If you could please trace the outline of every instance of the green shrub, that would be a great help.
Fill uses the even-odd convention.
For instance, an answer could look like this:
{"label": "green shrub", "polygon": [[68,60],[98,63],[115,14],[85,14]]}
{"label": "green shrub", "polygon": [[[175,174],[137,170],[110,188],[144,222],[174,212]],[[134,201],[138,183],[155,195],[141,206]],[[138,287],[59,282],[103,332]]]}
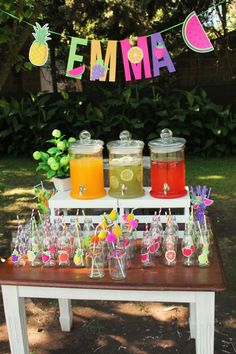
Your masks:
{"label": "green shrub", "polygon": [[[121,130],[128,129],[134,138],[139,138],[146,143],[150,140],[159,136],[161,129],[167,127],[171,129],[175,136],[185,137],[187,141],[186,150],[188,154],[207,156],[221,156],[236,153],[236,116],[230,105],[220,105],[213,102],[207,96],[206,92],[202,89],[195,89],[191,91],[163,88],[158,87],[153,83],[146,80],[124,87],[119,86],[114,89],[105,89],[100,86],[101,93],[96,102],[91,94],[88,98],[84,93],[71,96],[64,92],[57,98],[50,94],[27,95],[19,101],[13,98],[9,100],[4,98],[0,99],[0,152],[11,154],[30,154],[36,149],[43,148],[43,143],[53,129],[57,128],[63,130],[67,136],[74,135],[78,136],[80,131],[84,129],[89,130],[93,138],[100,138],[106,143],[111,140],[117,139]],[[147,143],[144,152],[148,154]]]}

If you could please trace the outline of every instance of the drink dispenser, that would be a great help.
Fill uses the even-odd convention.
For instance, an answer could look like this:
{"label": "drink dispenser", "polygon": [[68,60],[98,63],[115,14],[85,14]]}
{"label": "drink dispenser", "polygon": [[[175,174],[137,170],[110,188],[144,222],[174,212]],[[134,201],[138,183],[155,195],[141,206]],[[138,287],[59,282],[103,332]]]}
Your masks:
{"label": "drink dispenser", "polygon": [[109,151],[109,182],[110,186],[109,193],[112,197],[119,198],[133,198],[141,196],[144,194],[143,185],[143,158],[142,153],[144,145],[143,141],[136,140],[132,140],[129,132],[125,130],[120,133],[120,140],[112,141],[107,144]]}
{"label": "drink dispenser", "polygon": [[154,197],[161,198],[175,198],[183,196],[187,193],[185,187],[185,170],[184,149],[186,140],[184,138],[172,137],[172,131],[166,128],[161,131],[160,138],[158,139],[151,140],[148,145],[149,145],[151,156],[151,190],[150,194]]}
{"label": "drink dispenser", "polygon": [[102,153],[104,141],[91,139],[91,134],[87,131],[82,131],[80,134],[80,140],[77,141],[69,145],[70,161],[71,189],[70,196],[76,199],[94,199],[102,197],[105,195],[104,182],[103,159]]}

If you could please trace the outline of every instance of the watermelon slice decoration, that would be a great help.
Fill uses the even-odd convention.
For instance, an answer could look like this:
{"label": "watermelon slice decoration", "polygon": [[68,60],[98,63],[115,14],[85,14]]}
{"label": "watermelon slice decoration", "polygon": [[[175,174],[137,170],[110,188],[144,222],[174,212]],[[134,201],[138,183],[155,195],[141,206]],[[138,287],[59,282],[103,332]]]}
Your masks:
{"label": "watermelon slice decoration", "polygon": [[141,262],[147,262],[149,259],[149,253],[145,253],[141,254]]}
{"label": "watermelon slice decoration", "polygon": [[84,73],[85,69],[85,65],[81,65],[81,66],[75,68],[71,70],[67,71],[68,74],[75,77],[81,76]]}
{"label": "watermelon slice decoration", "polygon": [[159,249],[159,243],[157,242],[152,243],[149,247],[149,251],[152,255],[153,254]]}
{"label": "watermelon slice decoration", "polygon": [[183,24],[182,31],[182,35],[185,42],[188,47],[192,50],[199,53],[206,53],[214,50],[214,48],[207,35],[196,13],[194,12],[193,12],[188,15]]}

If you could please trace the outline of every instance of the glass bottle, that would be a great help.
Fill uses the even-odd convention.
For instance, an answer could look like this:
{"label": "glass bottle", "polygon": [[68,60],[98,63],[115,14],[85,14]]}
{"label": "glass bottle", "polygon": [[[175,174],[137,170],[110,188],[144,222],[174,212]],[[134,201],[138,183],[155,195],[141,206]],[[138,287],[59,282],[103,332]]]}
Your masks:
{"label": "glass bottle", "polygon": [[127,276],[126,268],[127,264],[126,259],[126,253],[124,249],[120,248],[111,248],[109,252],[108,258],[109,268],[109,273],[112,279],[115,280],[122,280],[126,278]]}
{"label": "glass bottle", "polygon": [[143,234],[143,238],[141,242],[141,262],[144,268],[145,267],[155,267],[155,259],[154,252],[151,252],[150,247],[152,245],[151,241],[152,241],[150,236],[147,235],[145,231]]}
{"label": "glass bottle", "polygon": [[89,248],[87,252],[86,259],[86,265],[89,279],[90,278],[103,278],[105,274],[104,273],[104,259],[103,255],[102,248],[100,245],[93,243]]}

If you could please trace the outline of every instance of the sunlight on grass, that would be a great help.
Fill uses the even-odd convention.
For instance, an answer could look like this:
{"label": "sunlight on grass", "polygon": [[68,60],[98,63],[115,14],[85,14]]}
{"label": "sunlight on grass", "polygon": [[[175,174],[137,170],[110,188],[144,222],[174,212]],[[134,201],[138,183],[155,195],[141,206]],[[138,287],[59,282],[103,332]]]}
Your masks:
{"label": "sunlight on grass", "polygon": [[227,178],[224,176],[215,175],[212,175],[208,176],[198,176],[195,178],[202,180],[221,180]]}
{"label": "sunlight on grass", "polygon": [[224,323],[227,328],[231,328],[236,329],[236,320],[235,318],[231,318],[227,320],[224,322]]}
{"label": "sunlight on grass", "polygon": [[31,187],[30,189],[26,188],[13,188],[8,190],[1,194],[4,196],[9,196],[24,195],[29,194],[34,196],[35,194],[34,195],[34,191]]}

